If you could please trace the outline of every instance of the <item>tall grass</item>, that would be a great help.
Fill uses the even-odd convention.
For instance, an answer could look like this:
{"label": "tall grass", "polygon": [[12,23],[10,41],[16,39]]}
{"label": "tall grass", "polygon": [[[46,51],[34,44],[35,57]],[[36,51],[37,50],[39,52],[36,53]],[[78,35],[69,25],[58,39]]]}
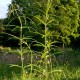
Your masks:
{"label": "tall grass", "polygon": [[[18,5],[14,4],[12,4],[10,8],[11,9],[9,13],[9,16],[13,14],[14,16],[14,12],[15,13],[18,20],[20,24],[20,26],[18,27],[17,28],[19,28],[20,31],[20,37],[18,37],[14,35],[7,33],[4,34],[10,35],[10,36],[15,38],[19,40],[20,47],[21,48],[17,49],[17,53],[20,55],[21,65],[11,64],[10,68],[11,67],[17,67],[21,69],[21,80],[25,80],[26,72],[28,72],[24,69],[28,66],[31,67],[30,72],[31,75],[32,71],[32,49],[31,51],[29,44],[28,46],[27,40],[28,38],[27,37],[23,37],[23,28],[26,28],[24,27],[23,26],[23,22],[26,23],[26,17],[25,16],[21,11]],[[27,53],[27,52],[31,54],[31,63],[28,65],[24,65],[24,54]],[[23,51],[23,44],[27,45],[26,46],[26,51]],[[20,15],[19,16],[19,14],[20,14]],[[12,21],[12,20],[11,19],[11,21]],[[22,21],[23,20],[25,21]],[[25,40],[26,40],[26,41],[25,42]],[[31,77],[31,76],[30,75],[30,77]],[[16,29],[16,28],[15,28],[15,29]]]}

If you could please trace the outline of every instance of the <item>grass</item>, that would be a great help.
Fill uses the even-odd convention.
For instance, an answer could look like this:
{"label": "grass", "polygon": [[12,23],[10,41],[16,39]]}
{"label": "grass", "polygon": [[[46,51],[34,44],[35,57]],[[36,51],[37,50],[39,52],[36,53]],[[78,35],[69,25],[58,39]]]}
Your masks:
{"label": "grass", "polygon": [[[37,79],[41,80],[45,80],[45,78],[44,74],[45,74],[47,75],[48,74],[50,75],[48,79],[49,80],[80,80],[80,62],[79,51],[80,53],[79,49],[75,50],[69,49],[69,48],[64,50],[63,52],[62,50],[60,47],[59,52],[61,49],[62,53],[61,53],[57,55],[56,53],[56,59],[58,63],[57,65],[53,63],[54,64],[53,67],[52,72],[49,73],[48,71],[47,73],[47,74],[46,74],[45,69],[44,72],[36,73],[37,71],[32,73],[32,75],[30,72],[26,72],[25,75],[25,80],[39,80]],[[10,67],[10,64],[7,64],[6,61],[4,63],[0,62],[0,80],[22,80],[21,75],[21,69],[20,69],[17,67]],[[36,53],[35,57],[37,55]],[[26,68],[25,71],[27,71]],[[29,77],[32,76],[31,78]],[[29,67],[28,69],[30,69]]]}

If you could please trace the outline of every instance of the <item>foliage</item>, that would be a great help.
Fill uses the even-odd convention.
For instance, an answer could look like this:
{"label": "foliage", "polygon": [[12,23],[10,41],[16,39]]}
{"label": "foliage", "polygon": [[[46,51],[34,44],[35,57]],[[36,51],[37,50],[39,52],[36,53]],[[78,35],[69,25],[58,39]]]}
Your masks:
{"label": "foliage", "polygon": [[[64,73],[65,70],[60,69],[56,70],[54,70],[54,65],[56,64],[52,64],[52,58],[55,52],[55,49],[54,48],[56,43],[61,42],[62,42],[64,46],[64,44],[69,44],[71,40],[71,37],[75,37],[74,38],[78,37],[77,29],[79,25],[78,20],[79,22],[79,9],[77,1],[73,0],[67,0],[69,1],[63,0],[53,0],[55,1],[49,0],[40,0],[42,1],[35,0],[31,1],[33,0],[25,1],[27,0],[12,0],[12,4],[9,6],[8,19],[9,21],[5,28],[5,31],[1,33],[8,36],[8,41],[12,39],[15,43],[16,40],[18,40],[17,44],[19,44],[19,48],[16,50],[18,55],[19,55],[21,63],[19,64],[12,64],[9,66],[14,68],[17,67],[21,72],[21,80],[25,80],[28,75],[27,80],[29,78],[31,80],[36,78],[34,77],[40,77],[41,80],[50,80],[54,78],[57,80],[57,78],[55,78],[55,73],[59,72],[63,77],[60,79],[65,79],[67,78],[65,74]],[[30,57],[29,58],[30,61],[28,63],[24,64],[25,60],[25,55],[28,55],[28,53]],[[33,54],[39,55],[40,59],[36,61],[35,59],[34,61],[34,57],[37,57]],[[24,46],[27,49],[25,50],[24,51]],[[58,66],[57,62],[56,60],[56,63]],[[33,49],[36,48],[38,49]],[[54,51],[52,51],[53,49]],[[27,71],[27,74],[26,73]]]}
{"label": "foliage", "polygon": [[[75,0],[71,1],[73,0],[53,0],[55,1],[50,1],[52,2],[49,12],[49,16],[48,16],[51,21],[52,19],[52,22],[47,23],[49,24],[48,26],[49,32],[50,30],[49,34],[52,40],[56,40],[60,42],[62,45],[62,43],[66,45],[69,44],[70,44],[71,40],[71,37],[75,37],[73,38],[79,37],[79,35],[77,31],[77,30],[79,26],[79,7],[77,1]],[[22,17],[22,21],[24,26],[26,24],[30,29],[31,27],[31,30],[35,32],[35,33],[31,32],[30,32],[25,28],[23,32],[24,32],[24,35],[25,37],[29,34],[35,39],[41,42],[43,42],[43,39],[37,38],[35,37],[39,37],[37,36],[41,37],[38,32],[42,33],[43,35],[44,29],[44,24],[38,20],[37,22],[37,19],[33,16],[36,16],[40,18],[40,19],[44,19],[42,18],[46,19],[45,18],[44,14],[45,16],[45,11],[47,7],[43,7],[47,5],[48,4],[44,4],[48,1],[46,0],[39,0],[41,1],[35,0],[26,0],[28,1],[24,0],[23,1],[21,0],[12,0],[12,3],[10,7],[9,5],[9,10],[8,14],[11,14],[9,13],[12,9],[12,11],[14,13],[9,16],[8,17],[9,25],[13,25],[14,26],[10,26],[6,28],[6,33],[7,31],[12,34],[15,33],[15,35],[19,36],[18,37],[20,36],[16,34],[19,34],[19,30],[18,28],[14,31],[15,30],[11,30],[13,29],[17,26],[20,26],[20,22],[18,20],[16,16],[17,16],[16,12],[17,8],[19,10],[18,14],[21,16],[25,15],[23,16],[25,17],[23,19]],[[26,18],[26,20],[24,24],[24,19],[25,18]],[[34,29],[36,29],[36,32],[35,31]],[[25,31],[26,29],[27,31],[27,32]],[[16,4],[18,5],[15,5]],[[37,33],[39,34],[36,34]],[[54,36],[51,36],[52,35]]]}

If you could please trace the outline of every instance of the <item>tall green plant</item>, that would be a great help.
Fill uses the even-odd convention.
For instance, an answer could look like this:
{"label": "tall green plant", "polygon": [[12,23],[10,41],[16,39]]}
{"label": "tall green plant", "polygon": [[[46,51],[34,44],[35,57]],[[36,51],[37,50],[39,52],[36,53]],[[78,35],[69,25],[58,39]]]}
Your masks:
{"label": "tall green plant", "polygon": [[[44,5],[44,10],[42,11],[44,13],[40,17],[39,15],[36,15],[35,17],[40,22],[40,24],[43,24],[44,26],[43,27],[44,27],[44,31],[43,34],[40,33],[38,33],[42,35],[42,38],[44,38],[44,41],[43,41],[44,43],[41,43],[37,45],[40,46],[44,47],[43,51],[42,51],[41,55],[42,54],[41,57],[43,61],[42,61],[43,62],[43,68],[42,71],[45,78],[43,79],[48,80],[50,77],[49,77],[50,76],[49,73],[51,72],[52,68],[51,67],[49,67],[49,64],[51,66],[51,63],[49,59],[50,59],[50,51],[51,51],[51,47],[53,43],[56,43],[56,41],[51,41],[50,37],[53,35],[50,33],[49,26],[50,23],[52,23],[55,20],[49,16],[52,14],[50,11],[51,8],[52,8],[52,1],[51,0],[47,0]],[[50,13],[49,12],[50,12]]]}
{"label": "tall green plant", "polygon": [[[20,37],[17,37],[17,36],[7,33],[4,32],[6,34],[19,40],[20,49],[17,50],[18,54],[20,55],[21,65],[11,64],[11,67],[18,67],[18,68],[21,68],[21,72],[23,72],[21,73],[21,78],[22,80],[25,80],[26,77],[26,73],[27,71],[24,69],[29,66],[30,67],[30,74],[32,74],[32,66],[34,66],[32,65],[32,50],[30,49],[30,47],[27,42],[28,39],[30,39],[30,38],[28,38],[27,36],[25,37],[23,36],[23,29],[28,27],[26,26],[26,18],[25,18],[25,15],[21,12],[21,10],[20,10],[19,6],[15,4],[13,4],[10,6],[10,8],[11,9],[9,13],[9,17],[12,14],[14,15],[14,12],[16,14],[16,17],[19,20],[20,26],[18,26],[13,29],[19,28],[20,31]],[[30,53],[31,54],[31,60],[30,60],[31,61],[29,65],[24,65],[24,55],[25,53]],[[23,50],[23,46],[25,44],[26,45],[26,51]],[[30,80],[32,76],[30,76]],[[11,20],[12,21],[12,20]],[[25,24],[25,25],[24,24]],[[24,25],[24,26],[23,25]],[[30,66],[29,65],[30,65]]]}

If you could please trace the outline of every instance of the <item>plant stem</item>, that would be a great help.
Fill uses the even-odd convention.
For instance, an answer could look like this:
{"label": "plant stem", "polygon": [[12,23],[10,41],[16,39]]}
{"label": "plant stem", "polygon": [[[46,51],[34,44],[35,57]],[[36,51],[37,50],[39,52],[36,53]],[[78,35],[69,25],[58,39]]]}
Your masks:
{"label": "plant stem", "polygon": [[20,30],[20,51],[21,61],[22,73],[22,80],[24,77],[25,72],[24,74],[25,71],[24,70],[24,62],[23,53],[23,49],[22,45],[23,41],[22,32],[23,34],[22,27],[23,29],[22,24],[22,22],[20,17],[18,15],[18,18],[20,22],[21,25]]}
{"label": "plant stem", "polygon": [[45,54],[45,58],[44,59],[45,63],[44,61],[45,65],[46,72],[47,74],[45,76],[45,80],[48,80],[48,52],[49,54],[48,45],[48,37],[47,33],[48,33],[47,23],[49,18],[48,17],[49,15],[48,14],[50,6],[50,0],[48,0],[47,3],[47,7],[45,17],[45,25],[44,23],[45,27],[45,49],[44,47]]}

